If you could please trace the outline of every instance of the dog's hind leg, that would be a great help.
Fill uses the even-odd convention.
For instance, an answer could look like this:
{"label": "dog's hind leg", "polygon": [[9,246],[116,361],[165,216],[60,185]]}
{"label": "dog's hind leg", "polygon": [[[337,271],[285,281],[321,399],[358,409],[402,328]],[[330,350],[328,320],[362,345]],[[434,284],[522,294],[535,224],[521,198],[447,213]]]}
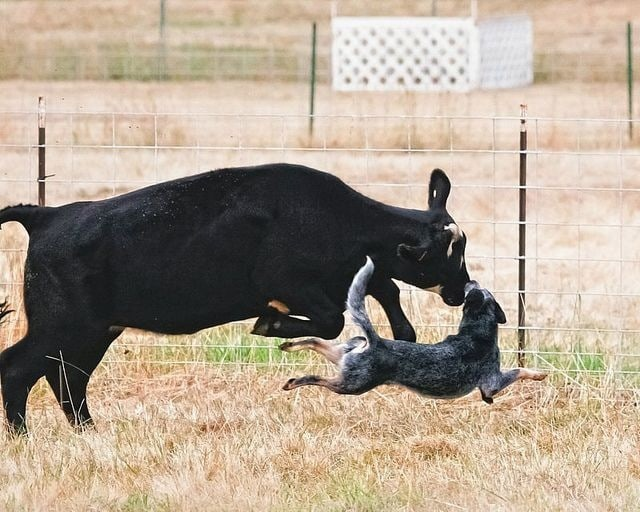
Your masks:
{"label": "dog's hind leg", "polygon": [[328,341],[316,338],[310,338],[308,339],[292,342],[286,342],[280,345],[279,347],[282,351],[291,352],[303,350],[311,350],[320,354],[332,363],[337,365],[343,356],[344,354],[344,344],[334,344]]}
{"label": "dog's hind leg", "polygon": [[313,375],[308,375],[298,378],[290,378],[285,384],[282,389],[285,390],[292,390],[298,387],[311,385],[325,387],[337,393],[338,393],[339,383],[337,379],[329,379]]}
{"label": "dog's hind leg", "polygon": [[[79,430],[83,430],[94,425],[88,408],[86,392],[88,383],[91,375],[99,363],[110,344],[116,339],[123,330],[119,328],[110,330],[107,334],[95,335],[88,335],[82,339],[74,336],[73,340],[61,347],[57,355],[50,355],[48,367],[45,376],[70,424]],[[84,347],[80,353],[79,347]]]}
{"label": "dog's hind leg", "polygon": [[517,368],[506,372],[501,372],[497,375],[491,378],[486,382],[481,383],[480,388],[482,398],[485,402],[490,404],[493,403],[493,396],[518,380],[532,380],[541,381],[547,377],[546,373],[534,370],[521,368]]}
{"label": "dog's hind leg", "polygon": [[317,386],[324,387],[338,394],[344,394],[357,395],[369,390],[372,386],[368,386],[364,388],[351,386],[339,376],[332,378],[326,378],[313,375],[309,375],[301,377],[289,379],[282,388],[284,390],[291,390],[303,386]]}

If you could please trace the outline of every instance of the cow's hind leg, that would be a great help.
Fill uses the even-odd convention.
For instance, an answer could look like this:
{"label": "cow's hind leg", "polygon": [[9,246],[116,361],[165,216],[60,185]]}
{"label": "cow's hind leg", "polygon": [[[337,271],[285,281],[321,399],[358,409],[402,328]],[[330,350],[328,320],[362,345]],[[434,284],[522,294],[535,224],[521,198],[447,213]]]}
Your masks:
{"label": "cow's hind leg", "polygon": [[86,334],[82,337],[75,337],[71,339],[61,347],[57,355],[50,355],[48,368],[45,376],[70,424],[80,430],[93,426],[93,421],[88,408],[86,392],[88,383],[92,373],[100,362],[110,344],[119,336],[123,329],[112,329],[106,333],[96,334]]}
{"label": "cow's hind leg", "polygon": [[4,350],[0,355],[0,379],[2,387],[2,396],[4,409],[10,432],[17,434],[23,434],[27,433],[26,418],[26,404],[29,393],[35,382],[45,374],[47,365],[44,348],[35,335],[29,334],[20,341]]}
{"label": "cow's hind leg", "polygon": [[[343,308],[336,305],[324,294],[316,290],[306,291],[300,287],[296,301],[284,298],[284,302],[276,301],[270,301],[268,311],[257,319],[252,330],[253,334],[271,337],[292,338],[308,336],[317,336],[327,339],[334,339],[338,337],[344,326]],[[295,307],[291,307],[293,315],[302,315],[308,319],[304,319],[284,313],[290,308],[286,305],[295,303]]]}

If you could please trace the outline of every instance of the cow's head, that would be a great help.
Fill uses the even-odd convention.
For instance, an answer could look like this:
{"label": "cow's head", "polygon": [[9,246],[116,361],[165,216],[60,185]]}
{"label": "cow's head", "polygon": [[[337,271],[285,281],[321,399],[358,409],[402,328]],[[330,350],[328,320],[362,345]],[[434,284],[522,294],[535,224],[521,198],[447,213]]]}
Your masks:
{"label": "cow's head", "polygon": [[413,285],[438,293],[446,304],[456,307],[464,302],[464,288],[469,279],[464,257],[466,242],[466,236],[446,210],[446,204],[451,188],[450,182],[443,170],[435,169],[431,175],[429,187],[428,209],[424,216],[424,222],[416,236],[416,240],[398,245],[397,254],[399,258],[398,271],[398,278]]}

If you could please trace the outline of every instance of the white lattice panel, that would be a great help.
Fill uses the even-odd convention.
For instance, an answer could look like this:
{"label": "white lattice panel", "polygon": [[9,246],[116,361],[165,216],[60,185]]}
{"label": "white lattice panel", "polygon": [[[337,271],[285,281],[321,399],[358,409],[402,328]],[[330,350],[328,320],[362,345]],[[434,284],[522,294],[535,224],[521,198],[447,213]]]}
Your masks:
{"label": "white lattice panel", "polygon": [[332,20],[333,37],[333,88],[339,90],[414,90],[435,91],[450,90],[465,91],[475,87],[478,81],[478,43],[477,28],[471,19],[455,18],[365,18],[339,17]]}
{"label": "white lattice panel", "polygon": [[512,17],[498,18],[485,20],[479,23],[481,65],[480,66],[480,86],[484,88],[501,88],[525,86],[533,82],[533,33],[531,20],[524,16],[516,16]]}
{"label": "white lattice panel", "polygon": [[332,54],[333,87],[337,90],[372,90],[465,91],[478,87],[490,88],[523,86],[532,82],[532,27],[530,19],[524,16],[492,19],[476,24],[472,18],[433,18],[337,17],[332,20],[333,39]]}

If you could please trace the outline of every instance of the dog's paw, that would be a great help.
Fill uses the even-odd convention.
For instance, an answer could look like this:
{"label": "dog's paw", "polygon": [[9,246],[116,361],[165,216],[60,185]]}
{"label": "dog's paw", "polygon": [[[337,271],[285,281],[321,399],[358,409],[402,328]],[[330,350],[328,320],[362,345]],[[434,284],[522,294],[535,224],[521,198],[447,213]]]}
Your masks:
{"label": "dog's paw", "polygon": [[279,349],[286,352],[291,350],[293,343],[289,341],[287,341],[279,345]]}
{"label": "dog's paw", "polygon": [[542,371],[520,368],[518,378],[521,379],[527,379],[537,381],[543,380],[547,377],[547,373]]}
{"label": "dog's paw", "polygon": [[282,388],[284,390],[290,390],[295,388],[295,384],[294,386],[296,380],[295,378],[291,378],[286,382]]}

